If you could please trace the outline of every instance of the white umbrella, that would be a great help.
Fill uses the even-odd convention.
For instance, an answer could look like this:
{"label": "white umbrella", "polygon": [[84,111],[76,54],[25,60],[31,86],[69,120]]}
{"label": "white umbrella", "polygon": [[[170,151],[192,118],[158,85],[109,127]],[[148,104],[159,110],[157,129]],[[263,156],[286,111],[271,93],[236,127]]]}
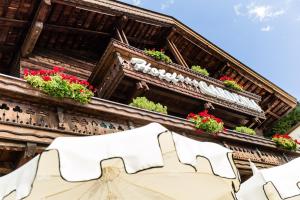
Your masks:
{"label": "white umbrella", "polygon": [[242,182],[240,190],[237,194],[238,200],[280,200],[284,199],[293,200],[300,200],[300,187],[299,189],[300,173],[299,171],[300,167],[300,158],[297,158],[287,163],[282,165],[267,169],[258,170],[253,163],[250,162],[251,167],[253,172],[253,176],[243,183]]}
{"label": "white umbrella", "polygon": [[80,137],[57,138],[43,153],[12,173],[0,178],[0,199],[47,199],[51,200],[66,199],[99,199],[105,200],[122,199],[126,200],[155,199],[161,200],[180,199],[234,200],[234,191],[238,189],[240,183],[238,173],[232,159],[232,151],[213,143],[196,141],[168,131],[161,125],[153,123],[143,127],[131,130],[107,135]]}

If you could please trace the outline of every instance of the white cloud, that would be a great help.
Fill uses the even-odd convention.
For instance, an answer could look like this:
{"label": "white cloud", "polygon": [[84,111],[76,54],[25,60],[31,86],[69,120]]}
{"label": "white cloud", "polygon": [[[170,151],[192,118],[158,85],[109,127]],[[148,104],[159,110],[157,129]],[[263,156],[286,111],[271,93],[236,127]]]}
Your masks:
{"label": "white cloud", "polygon": [[271,30],[271,26],[269,25],[266,26],[261,28],[261,31],[266,32],[272,31]]}
{"label": "white cloud", "polygon": [[233,9],[234,7],[234,11],[237,16],[242,15],[242,12],[240,10],[242,6],[242,4],[238,4],[234,5]]}
{"label": "white cloud", "polygon": [[248,14],[249,18],[254,19],[258,19],[259,21],[263,21],[279,16],[284,14],[285,12],[285,10],[276,10],[270,6],[268,5],[258,5],[252,4],[247,7],[248,11]]}
{"label": "white cloud", "polygon": [[175,0],[166,0],[165,2],[161,3],[161,9],[163,10],[169,7],[175,3]]}
{"label": "white cloud", "polygon": [[142,3],[141,0],[132,0],[132,4],[137,6],[141,4]]}
{"label": "white cloud", "polygon": [[238,16],[247,16],[252,20],[258,20],[261,22],[269,20],[279,16],[285,14],[286,11],[283,9],[277,9],[273,7],[270,5],[259,5],[255,3],[251,3],[246,6],[241,5],[243,4],[238,4],[233,6],[235,13]]}

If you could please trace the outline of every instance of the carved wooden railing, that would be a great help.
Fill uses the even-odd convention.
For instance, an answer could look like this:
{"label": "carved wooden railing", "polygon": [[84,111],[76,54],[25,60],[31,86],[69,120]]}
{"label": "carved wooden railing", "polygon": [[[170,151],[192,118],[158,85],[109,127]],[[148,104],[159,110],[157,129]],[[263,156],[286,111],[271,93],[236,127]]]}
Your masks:
{"label": "carved wooden railing", "polygon": [[152,112],[135,108],[125,105],[97,98],[93,98],[90,103],[85,105],[77,103],[68,99],[59,99],[50,97],[27,84],[24,80],[4,75],[0,75],[0,148],[14,148],[13,144],[32,143],[36,144],[40,148],[44,148],[55,138],[61,136],[71,136],[94,135],[105,134],[135,128],[153,122],[159,123],[171,130],[184,135],[203,141],[212,141],[223,145],[233,150],[235,161],[241,170],[249,169],[248,162],[249,158],[261,167],[267,167],[281,164],[299,156],[299,152],[291,152],[280,149],[279,150],[271,140],[262,137],[243,134],[238,133],[230,130],[225,133],[220,133],[217,137],[206,134],[197,135],[192,123],[184,119]]}

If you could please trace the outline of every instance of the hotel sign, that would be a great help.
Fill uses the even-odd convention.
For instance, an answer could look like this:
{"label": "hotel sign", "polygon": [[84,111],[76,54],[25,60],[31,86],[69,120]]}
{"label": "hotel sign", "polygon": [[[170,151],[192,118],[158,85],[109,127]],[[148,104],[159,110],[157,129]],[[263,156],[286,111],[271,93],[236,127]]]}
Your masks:
{"label": "hotel sign", "polygon": [[239,105],[260,113],[264,112],[259,105],[252,99],[219,87],[215,86],[211,84],[208,84],[204,81],[199,81],[191,78],[187,76],[184,76],[175,72],[171,73],[163,69],[159,69],[154,67],[151,67],[151,63],[147,63],[145,60],[138,58],[132,58],[130,62],[133,66],[133,70],[144,73],[168,82],[173,84],[184,83],[191,86],[195,87],[199,90],[205,95]]}

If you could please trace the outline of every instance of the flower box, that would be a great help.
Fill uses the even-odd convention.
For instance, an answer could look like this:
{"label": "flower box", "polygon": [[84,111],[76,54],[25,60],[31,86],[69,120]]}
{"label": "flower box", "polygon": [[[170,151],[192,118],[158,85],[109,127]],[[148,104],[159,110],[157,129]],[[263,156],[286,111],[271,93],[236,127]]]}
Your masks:
{"label": "flower box", "polygon": [[54,67],[53,70],[32,70],[24,69],[24,79],[32,86],[41,90],[47,94],[54,97],[61,98],[69,98],[79,102],[83,104],[88,103],[94,95],[95,90],[92,85],[91,85],[85,80],[81,80],[74,76],[63,73],[64,69],[60,67]]}

